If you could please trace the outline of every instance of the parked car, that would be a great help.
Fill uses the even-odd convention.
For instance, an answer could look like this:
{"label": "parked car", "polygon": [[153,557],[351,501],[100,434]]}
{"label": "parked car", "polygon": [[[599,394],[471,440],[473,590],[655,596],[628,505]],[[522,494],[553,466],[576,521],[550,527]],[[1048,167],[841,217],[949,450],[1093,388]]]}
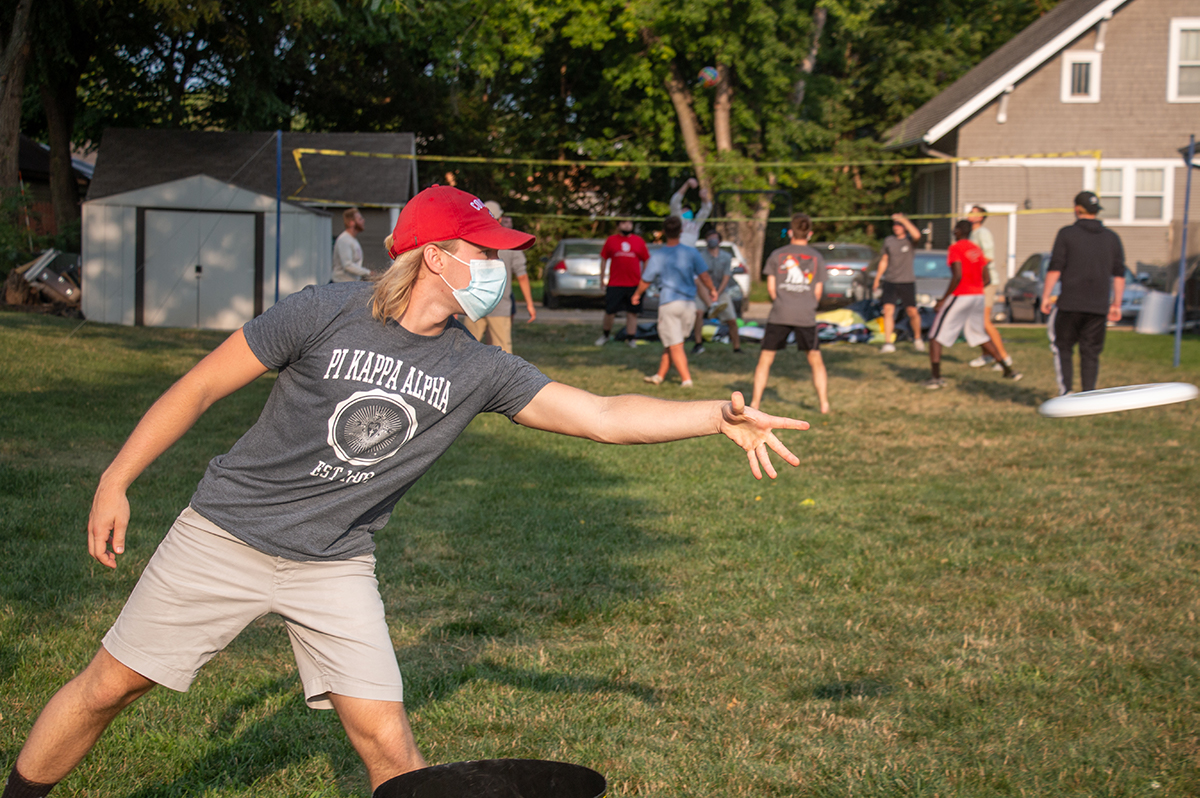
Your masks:
{"label": "parked car", "polygon": [[[1051,252],[1041,252],[1029,256],[1016,275],[1007,282],[1004,292],[1005,308],[1009,321],[1042,323],[1046,320],[1040,306],[1046,271],[1050,261]],[[1148,275],[1136,275],[1126,267],[1125,272],[1125,285],[1122,301],[1122,319],[1129,321],[1136,319],[1147,291]],[[1051,295],[1057,298],[1062,284],[1056,284]]]}
{"label": "parked car", "polygon": [[605,289],[600,280],[601,267],[600,256],[604,241],[600,239],[567,238],[560,241],[548,260],[544,274],[543,293],[543,303],[546,308],[559,308],[563,297],[573,297],[595,299],[604,297]]}
{"label": "parked car", "polygon": [[[932,308],[944,294],[951,280],[952,273],[947,263],[947,251],[938,249],[921,249],[914,252],[914,267],[916,298],[918,307]],[[855,274],[853,287],[851,292],[854,301],[871,298],[878,298],[879,292],[873,290],[875,275],[878,269],[879,258],[875,258],[866,269]]]}
{"label": "parked car", "polygon": [[822,307],[839,307],[854,302],[853,289],[855,275],[864,271],[873,261],[876,252],[870,247],[862,244],[821,242],[808,245],[822,253],[826,264],[826,279],[820,303]]}
{"label": "parked car", "polygon": [[[731,278],[741,293],[741,298],[739,304],[735,310],[740,318],[749,304],[750,284],[751,280],[739,246],[735,243],[726,241],[720,244],[720,248],[731,256]],[[643,314],[653,310],[656,314],[658,303],[658,286],[651,286],[647,291],[643,299],[644,308]],[[652,254],[664,245],[660,243],[648,244],[648,249]]]}

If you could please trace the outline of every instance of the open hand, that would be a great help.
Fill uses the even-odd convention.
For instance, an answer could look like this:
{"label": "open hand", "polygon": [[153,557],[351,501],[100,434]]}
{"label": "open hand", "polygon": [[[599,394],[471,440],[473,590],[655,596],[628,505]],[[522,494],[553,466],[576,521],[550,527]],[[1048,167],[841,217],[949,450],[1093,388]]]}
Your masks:
{"label": "open hand", "polygon": [[772,480],[778,476],[771,462],[767,448],[771,449],[793,466],[799,466],[799,458],[784,446],[774,434],[775,429],[807,430],[810,424],[801,420],[769,415],[746,406],[742,392],[733,392],[730,403],[722,408],[720,431],[746,451],[752,473],[756,479],[761,479],[763,469]]}

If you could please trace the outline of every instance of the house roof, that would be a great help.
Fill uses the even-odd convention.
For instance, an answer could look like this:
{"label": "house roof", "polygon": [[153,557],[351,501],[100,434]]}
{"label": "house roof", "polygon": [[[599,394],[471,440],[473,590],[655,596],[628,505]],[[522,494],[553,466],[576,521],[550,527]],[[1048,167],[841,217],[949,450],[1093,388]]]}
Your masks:
{"label": "house roof", "polygon": [[[276,195],[276,155],[275,132],[226,132],[161,130],[108,129],[103,135],[87,199],[95,199],[202,174],[270,197]],[[302,174],[297,166],[294,150],[308,149],[381,155],[413,155],[415,138],[412,133],[282,133],[282,198],[300,202],[373,206],[403,205],[411,195],[414,160],[301,153]]]}
{"label": "house roof", "polygon": [[933,144],[997,97],[1057,54],[1093,26],[1109,16],[1129,0],[1063,0],[1054,8],[1015,36],[950,86],[885,133],[886,149],[898,149],[922,143]]}
{"label": "house roof", "polygon": [[[34,179],[46,181],[50,179],[50,156],[48,147],[22,134],[19,137],[19,169],[26,180]],[[78,179],[91,179],[93,172],[92,165],[72,156],[72,167]]]}

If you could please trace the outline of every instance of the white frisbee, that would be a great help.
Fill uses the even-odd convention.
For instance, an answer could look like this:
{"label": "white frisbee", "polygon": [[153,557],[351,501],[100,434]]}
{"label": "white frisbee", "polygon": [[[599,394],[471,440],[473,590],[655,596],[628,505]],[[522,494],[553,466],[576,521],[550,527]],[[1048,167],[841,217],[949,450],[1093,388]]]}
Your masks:
{"label": "white frisbee", "polygon": [[1200,395],[1200,389],[1191,384],[1174,382],[1124,386],[1084,392],[1053,398],[1041,404],[1037,411],[1042,415],[1053,418],[1074,417],[1140,409],[1191,400]]}

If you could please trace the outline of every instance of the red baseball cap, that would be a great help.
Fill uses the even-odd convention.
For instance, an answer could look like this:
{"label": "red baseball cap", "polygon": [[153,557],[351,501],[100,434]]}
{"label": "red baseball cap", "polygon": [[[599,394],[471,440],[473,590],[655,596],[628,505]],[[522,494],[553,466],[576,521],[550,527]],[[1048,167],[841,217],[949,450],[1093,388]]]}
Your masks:
{"label": "red baseball cap", "polygon": [[491,214],[480,199],[468,193],[449,186],[434,185],[418,193],[402,209],[392,234],[392,244],[388,254],[394,258],[403,253],[431,243],[456,239],[462,239],[485,249],[506,250],[524,250],[533,245],[535,236],[502,226]]}

